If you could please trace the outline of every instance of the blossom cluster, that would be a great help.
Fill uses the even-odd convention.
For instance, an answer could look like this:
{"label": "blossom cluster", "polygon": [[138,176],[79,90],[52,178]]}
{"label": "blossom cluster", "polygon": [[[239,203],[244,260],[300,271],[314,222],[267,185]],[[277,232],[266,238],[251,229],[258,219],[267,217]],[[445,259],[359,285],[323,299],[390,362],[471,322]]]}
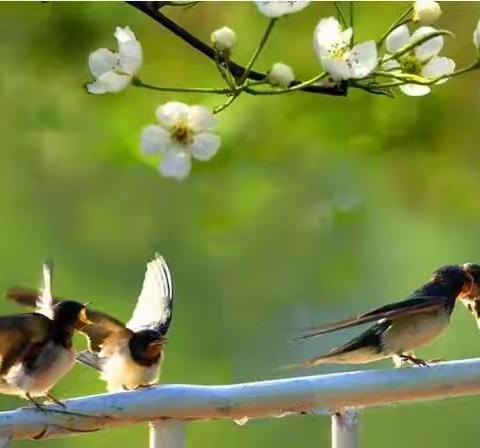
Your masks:
{"label": "blossom cluster", "polygon": [[[422,96],[431,92],[430,86],[445,83],[451,75],[455,73],[456,64],[451,58],[440,56],[446,32],[437,30],[432,25],[442,14],[440,5],[434,0],[416,0],[412,6],[410,19],[397,22],[382,39],[356,43],[353,38],[353,26],[345,26],[345,21],[335,17],[320,18],[313,32],[313,48],[323,72],[312,80],[311,84],[334,85],[340,83],[361,83],[365,90],[374,87],[378,89],[397,88],[407,96]],[[220,148],[220,138],[213,130],[217,122],[215,113],[224,108],[214,111],[206,106],[185,104],[173,101],[159,106],[156,111],[157,124],[146,125],[141,134],[140,145],[145,155],[162,154],[159,169],[162,176],[183,179],[187,177],[191,169],[191,159],[208,162]],[[90,94],[101,94],[119,92],[135,82],[143,61],[142,46],[129,27],[117,27],[114,34],[119,48],[116,52],[103,47],[89,54],[88,64],[94,80],[85,87]],[[217,65],[230,89],[231,102],[249,85],[237,85],[224,70],[221,61],[229,61],[230,54],[237,43],[237,36],[231,28],[225,26],[212,32],[211,37],[212,46],[218,55]],[[263,82],[277,93],[288,92],[298,84],[291,66],[281,62],[275,62],[267,73]],[[256,1],[255,4],[259,12],[271,20],[271,25],[281,17],[301,11],[309,5],[309,1]],[[480,63],[480,20],[473,33],[473,42],[477,50],[477,67]],[[411,33],[410,24],[418,27]],[[381,54],[384,44],[386,51]]]}

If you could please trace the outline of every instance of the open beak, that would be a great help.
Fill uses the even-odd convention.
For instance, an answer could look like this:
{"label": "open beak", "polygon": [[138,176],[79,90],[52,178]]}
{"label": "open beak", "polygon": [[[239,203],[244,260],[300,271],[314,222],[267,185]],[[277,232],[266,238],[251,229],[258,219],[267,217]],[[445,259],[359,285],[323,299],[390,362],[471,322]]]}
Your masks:
{"label": "open beak", "polygon": [[464,302],[480,300],[480,287],[475,280],[474,276],[468,271],[464,265],[464,271],[468,279],[465,283],[458,297],[458,298]]}
{"label": "open beak", "polygon": [[149,343],[147,350],[148,357],[149,356],[150,356],[154,357],[159,355],[164,345],[165,341],[164,339],[159,339],[153,341]]}
{"label": "open beak", "polygon": [[78,320],[83,324],[86,325],[91,325],[94,323],[88,318],[87,313],[87,308],[84,306],[81,310],[79,314]]}

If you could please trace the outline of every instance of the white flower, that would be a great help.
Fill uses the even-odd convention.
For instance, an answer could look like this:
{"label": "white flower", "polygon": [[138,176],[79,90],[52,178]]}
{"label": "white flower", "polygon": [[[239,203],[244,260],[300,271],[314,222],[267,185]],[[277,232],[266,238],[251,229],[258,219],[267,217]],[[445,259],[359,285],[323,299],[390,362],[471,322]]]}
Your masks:
{"label": "white flower", "polygon": [[371,40],[355,46],[351,49],[353,29],[349,28],[344,31],[336,18],[331,17],[329,18],[321,19],[314,32],[314,47],[316,52],[325,71],[329,73],[332,79],[336,81],[342,80],[364,78],[374,70],[377,65],[377,49],[375,41]]}
{"label": "white flower", "polygon": [[[410,51],[396,59],[393,59],[383,64],[383,67],[388,70],[399,71],[405,73],[417,75],[427,78],[435,78],[452,73],[455,69],[455,63],[452,59],[438,56],[443,46],[444,41],[442,36],[436,36],[415,47]],[[410,36],[407,25],[402,25],[394,30],[387,36],[386,43],[387,50],[392,54],[413,43],[426,35],[431,34],[437,31],[434,27],[420,27]],[[431,91],[429,86],[417,84],[406,84],[398,86],[404,94],[411,96],[420,96],[427,95]],[[445,82],[449,79],[445,78],[435,84],[440,84]]]}
{"label": "white flower", "polygon": [[214,31],[211,35],[211,40],[214,47],[215,48],[220,51],[231,50],[236,44],[237,39],[236,34],[231,28],[225,26],[221,28]]}
{"label": "white flower", "polygon": [[169,102],[158,107],[156,111],[156,118],[160,124],[149,125],[144,128],[141,135],[141,146],[144,153],[149,155],[162,152],[163,156],[159,169],[162,175],[182,180],[187,177],[191,168],[191,157],[201,161],[208,161],[215,155],[220,146],[220,137],[211,130],[216,125],[217,119],[209,108],[198,105],[189,105],[179,102]]}
{"label": "white flower", "polygon": [[474,45],[476,46],[477,50],[480,50],[480,21],[479,19],[476,29],[474,30],[473,39]]}
{"label": "white flower", "polygon": [[441,8],[438,2],[431,0],[415,0],[414,5],[413,19],[415,22],[419,22],[423,25],[429,25],[435,22],[440,16],[442,12]]}
{"label": "white flower", "polygon": [[260,12],[266,16],[272,18],[276,18],[285,15],[297,12],[305,8],[311,2],[307,1],[263,1],[255,0],[255,3]]}
{"label": "white flower", "polygon": [[271,85],[285,88],[288,87],[295,78],[293,70],[290,66],[282,63],[274,63],[271,69],[268,74],[268,80]]}
{"label": "white flower", "polygon": [[118,92],[126,88],[131,81],[133,76],[138,72],[142,64],[142,49],[134,34],[129,27],[122,28],[117,26],[114,35],[118,43],[118,52],[113,52],[105,48],[101,48],[90,54],[88,62],[91,73],[95,77],[95,81],[87,85],[88,92],[94,94],[103,94],[109,92]]}

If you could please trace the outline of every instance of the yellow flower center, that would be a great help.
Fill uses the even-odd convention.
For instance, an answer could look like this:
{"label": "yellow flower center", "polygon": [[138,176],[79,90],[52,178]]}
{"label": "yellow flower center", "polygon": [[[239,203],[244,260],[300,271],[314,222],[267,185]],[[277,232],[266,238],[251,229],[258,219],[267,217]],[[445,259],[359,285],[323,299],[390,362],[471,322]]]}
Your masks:
{"label": "yellow flower center", "polygon": [[171,136],[173,140],[182,145],[186,146],[192,143],[193,139],[192,130],[188,126],[186,122],[182,121],[173,126],[171,130]]}
{"label": "yellow flower center", "polygon": [[332,59],[334,59],[341,60],[345,58],[345,54],[346,54],[348,50],[347,46],[340,43],[334,43],[329,50],[329,54]]}
{"label": "yellow flower center", "polygon": [[409,73],[414,74],[420,75],[423,67],[423,65],[416,57],[413,52],[410,52],[400,58],[400,63],[405,72]]}

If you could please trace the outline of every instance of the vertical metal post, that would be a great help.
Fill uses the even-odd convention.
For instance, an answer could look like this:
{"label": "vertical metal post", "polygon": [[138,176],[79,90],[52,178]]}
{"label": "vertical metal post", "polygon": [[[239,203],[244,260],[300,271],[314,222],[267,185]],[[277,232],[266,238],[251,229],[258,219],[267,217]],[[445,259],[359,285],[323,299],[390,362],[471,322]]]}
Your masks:
{"label": "vertical metal post", "polygon": [[332,416],[331,424],[332,442],[332,448],[360,448],[360,442],[358,420],[358,411],[353,409],[349,410],[346,410],[341,413],[337,413]]}
{"label": "vertical metal post", "polygon": [[1,431],[3,432],[0,432],[0,448],[7,448],[10,446],[10,442],[11,438],[10,439],[10,434],[5,431]]}
{"label": "vertical metal post", "polygon": [[150,433],[149,440],[149,448],[184,448],[185,444],[185,422],[172,420],[149,422],[149,429]]}

